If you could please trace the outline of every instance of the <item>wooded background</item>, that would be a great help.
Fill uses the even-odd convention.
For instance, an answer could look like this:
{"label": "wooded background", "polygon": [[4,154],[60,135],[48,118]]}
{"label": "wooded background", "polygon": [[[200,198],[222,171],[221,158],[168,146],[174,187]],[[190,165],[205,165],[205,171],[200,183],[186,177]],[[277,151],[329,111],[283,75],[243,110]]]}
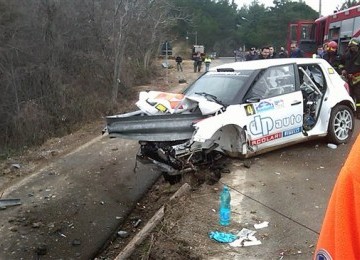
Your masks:
{"label": "wooded background", "polygon": [[[221,55],[233,54],[233,50],[243,46],[284,45],[288,22],[299,19],[317,19],[317,13],[306,4],[284,0],[273,1],[275,6],[268,8],[256,1],[249,6],[238,7],[232,1],[224,0],[48,0],[0,0],[0,145],[0,157],[7,157],[12,151],[20,149],[25,146],[40,144],[50,137],[63,135],[71,132],[85,122],[116,112],[122,101],[127,98],[133,86],[149,82],[161,68],[156,66],[154,62],[159,56],[161,45],[165,40],[169,41],[173,46],[182,42],[186,49],[191,47],[196,37],[198,44],[205,45],[207,52],[214,51]],[[342,9],[358,1],[346,1]]]}

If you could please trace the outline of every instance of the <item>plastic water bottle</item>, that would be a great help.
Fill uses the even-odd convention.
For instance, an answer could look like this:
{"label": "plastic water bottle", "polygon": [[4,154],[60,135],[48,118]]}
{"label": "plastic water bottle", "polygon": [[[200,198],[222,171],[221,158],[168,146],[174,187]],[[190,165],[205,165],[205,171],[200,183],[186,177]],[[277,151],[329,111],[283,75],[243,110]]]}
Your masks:
{"label": "plastic water bottle", "polygon": [[219,217],[219,221],[220,225],[224,226],[228,226],[230,224],[231,216],[231,211],[230,204],[231,198],[229,190],[227,186],[224,186],[222,191],[220,195],[220,200]]}

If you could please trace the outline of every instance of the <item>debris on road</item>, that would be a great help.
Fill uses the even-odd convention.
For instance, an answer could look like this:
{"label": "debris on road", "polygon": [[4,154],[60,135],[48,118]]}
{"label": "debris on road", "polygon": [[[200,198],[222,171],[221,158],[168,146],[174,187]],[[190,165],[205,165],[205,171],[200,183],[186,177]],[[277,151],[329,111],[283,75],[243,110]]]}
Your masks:
{"label": "debris on road", "polygon": [[263,222],[258,224],[254,224],[254,228],[257,229],[261,229],[267,227],[268,227],[269,222],[265,221]]}
{"label": "debris on road", "polygon": [[229,244],[234,247],[244,247],[249,246],[260,245],[261,243],[261,241],[257,239],[254,235],[257,232],[244,228],[237,234],[238,239]]}
{"label": "debris on road", "polygon": [[21,204],[20,199],[0,199],[0,209],[5,209],[10,206],[22,205]]}
{"label": "debris on road", "polygon": [[246,168],[250,168],[251,166],[251,161],[250,160],[246,160],[243,162],[243,166]]}
{"label": "debris on road", "polygon": [[336,149],[337,147],[337,145],[336,144],[328,143],[327,146],[332,149]]}
{"label": "debris on road", "polygon": [[117,235],[122,238],[127,238],[129,235],[130,234],[126,231],[121,230],[117,232]]}
{"label": "debris on road", "polygon": [[20,169],[21,168],[20,164],[14,163],[16,164],[12,164],[11,167],[13,169]]}
{"label": "debris on road", "polygon": [[220,232],[218,231],[212,231],[209,233],[209,237],[214,240],[221,243],[230,243],[238,239],[238,236],[231,233]]}
{"label": "debris on road", "polygon": [[135,227],[135,228],[139,226],[142,220],[140,219],[139,219],[134,222],[133,223],[133,227]]}
{"label": "debris on road", "polygon": [[74,246],[78,246],[81,245],[81,241],[79,239],[75,239],[72,241],[72,245]]}

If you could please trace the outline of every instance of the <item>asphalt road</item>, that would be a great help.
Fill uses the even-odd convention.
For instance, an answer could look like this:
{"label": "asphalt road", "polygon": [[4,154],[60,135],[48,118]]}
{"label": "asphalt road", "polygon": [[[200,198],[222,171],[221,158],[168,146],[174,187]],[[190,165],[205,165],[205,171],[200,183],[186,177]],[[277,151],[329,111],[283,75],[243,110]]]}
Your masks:
{"label": "asphalt road", "polygon": [[[325,139],[320,139],[305,143],[292,146],[251,158],[251,168],[243,167],[243,160],[231,159],[226,160],[224,166],[231,171],[223,173],[219,183],[212,186],[204,186],[192,192],[182,203],[182,209],[166,217],[168,223],[176,223],[176,228],[171,229],[154,247],[165,251],[169,255],[175,252],[177,256],[187,253],[195,258],[215,260],[219,259],[230,260],[239,259],[276,260],[283,259],[299,260],[312,259],[330,195],[339,172],[356,137],[359,133],[359,121],[356,121],[356,130],[354,136],[349,144],[339,146],[335,149],[329,148]],[[260,245],[244,247],[233,247],[225,243],[216,242],[208,237],[209,231],[217,231],[238,234],[244,227],[256,232],[255,236],[261,243]],[[219,195],[223,185],[230,187],[231,199],[231,226],[224,227],[219,225],[218,211],[219,205]],[[257,230],[253,225],[267,221],[269,226]],[[166,251],[167,240],[175,244]],[[152,256],[162,257],[164,253],[152,252]],[[174,247],[184,244],[184,249],[175,251]]]}
{"label": "asphalt road", "polygon": [[134,173],[135,157],[138,147],[137,142],[118,139],[110,139],[107,135],[96,139],[61,158],[13,186],[3,192],[2,198],[19,198],[23,205],[8,208],[0,212],[0,259],[37,259],[38,255],[43,259],[91,259],[104,243],[117,229],[122,220],[130,211],[143,194],[158,178],[159,174],[141,164]]}
{"label": "asphalt road", "polygon": [[[316,140],[264,154],[252,159],[252,165],[249,169],[233,166],[230,174],[221,180],[233,188],[232,192],[233,200],[241,202],[232,210],[239,213],[238,223],[254,223],[253,217],[257,218],[260,222],[269,221],[269,228],[258,231],[258,239],[263,235],[268,236],[260,247],[253,247],[247,250],[238,250],[237,258],[231,259],[280,259],[283,252],[285,259],[311,259],[314,251],[330,195],[339,172],[350,150],[352,145],[360,131],[359,120],[357,120],[355,132],[351,142],[345,145],[341,145],[334,149],[329,148],[325,139]],[[256,212],[253,214],[245,214],[243,213]]]}

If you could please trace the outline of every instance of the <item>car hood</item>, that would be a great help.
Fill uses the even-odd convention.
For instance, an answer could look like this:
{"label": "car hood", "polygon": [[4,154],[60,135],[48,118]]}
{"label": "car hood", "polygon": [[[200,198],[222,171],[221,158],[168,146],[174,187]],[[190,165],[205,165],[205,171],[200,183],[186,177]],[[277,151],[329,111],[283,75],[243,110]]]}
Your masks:
{"label": "car hood", "polygon": [[204,96],[196,95],[187,96],[183,94],[165,92],[153,91],[143,91],[139,93],[139,99],[136,103],[137,107],[143,112],[148,115],[175,114],[185,113],[189,113],[198,106],[203,115],[208,115],[213,114],[220,110],[223,106],[213,101],[207,100]]}

